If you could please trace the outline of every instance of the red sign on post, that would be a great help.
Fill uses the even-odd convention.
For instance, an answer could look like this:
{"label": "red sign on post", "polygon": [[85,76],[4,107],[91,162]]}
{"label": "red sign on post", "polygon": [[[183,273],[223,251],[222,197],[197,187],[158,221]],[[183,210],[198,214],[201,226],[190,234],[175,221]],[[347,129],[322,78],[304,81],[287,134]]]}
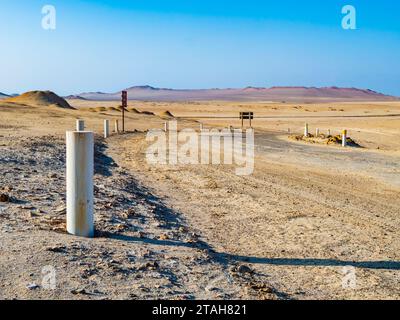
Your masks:
{"label": "red sign on post", "polygon": [[122,91],[122,103],[124,107],[127,107],[128,96],[127,91]]}
{"label": "red sign on post", "polygon": [[128,104],[128,95],[127,91],[122,91],[122,132],[125,132],[125,109],[127,108]]}

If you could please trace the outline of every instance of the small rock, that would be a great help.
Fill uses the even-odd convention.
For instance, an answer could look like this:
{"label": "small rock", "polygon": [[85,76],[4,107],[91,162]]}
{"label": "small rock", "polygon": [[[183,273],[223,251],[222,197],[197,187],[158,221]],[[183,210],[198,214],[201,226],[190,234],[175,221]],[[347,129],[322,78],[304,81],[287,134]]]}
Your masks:
{"label": "small rock", "polygon": [[208,182],[205,186],[205,188],[212,189],[216,189],[218,188],[218,184],[214,181],[213,182],[212,180]]}
{"label": "small rock", "polygon": [[47,176],[52,179],[54,179],[58,177],[58,175],[54,173],[50,174]]}
{"label": "small rock", "polygon": [[75,295],[86,295],[89,293],[84,289],[75,289],[70,291],[72,292],[71,293]]}
{"label": "small rock", "polygon": [[57,214],[61,214],[59,215],[64,214],[66,213],[66,206],[63,205],[58,207],[53,211]]}
{"label": "small rock", "polygon": [[40,288],[40,286],[34,283],[32,283],[26,286],[26,288],[30,290],[35,290]]}
{"label": "small rock", "polygon": [[237,270],[238,273],[243,273],[241,274],[249,273],[253,273],[253,270],[247,266],[243,265],[241,265]]}
{"label": "small rock", "polygon": [[134,209],[133,208],[129,208],[126,212],[126,214],[128,217],[133,216],[135,216],[136,213]]}
{"label": "small rock", "polygon": [[34,218],[39,216],[36,211],[31,211],[27,213],[26,216],[29,220],[29,218]]}
{"label": "small rock", "polygon": [[164,234],[162,234],[159,238],[159,240],[164,241],[169,239],[168,235]]}
{"label": "small rock", "polygon": [[65,253],[67,250],[68,249],[64,246],[53,246],[55,247],[50,247],[46,248],[46,252],[47,251],[55,253]]}
{"label": "small rock", "polygon": [[10,197],[6,194],[0,194],[0,202],[8,202],[10,201]]}
{"label": "small rock", "polygon": [[116,224],[116,229],[118,232],[122,232],[128,229],[128,227],[126,225],[122,224],[118,224],[117,226]]}
{"label": "small rock", "polygon": [[35,210],[36,208],[32,206],[21,206],[18,208],[20,208],[24,210]]}
{"label": "small rock", "polygon": [[156,262],[149,262],[145,264],[140,267],[139,270],[143,271],[144,270],[150,270],[154,271],[158,269],[159,267],[158,263]]}

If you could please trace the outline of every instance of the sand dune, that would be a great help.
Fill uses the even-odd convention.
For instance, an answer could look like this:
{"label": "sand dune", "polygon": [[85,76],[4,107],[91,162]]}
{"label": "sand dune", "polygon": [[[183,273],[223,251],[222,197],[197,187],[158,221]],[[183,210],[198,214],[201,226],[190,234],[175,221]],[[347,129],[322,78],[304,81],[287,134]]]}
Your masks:
{"label": "sand dune", "polygon": [[174,118],[176,117],[171,113],[171,112],[167,110],[168,111],[165,111],[159,114],[160,117],[163,118],[169,119]]}
{"label": "sand dune", "polygon": [[68,109],[73,109],[66,100],[60,97],[54,93],[50,91],[31,91],[23,94],[19,96],[6,99],[5,102],[9,102],[19,104],[31,106],[53,106]]}

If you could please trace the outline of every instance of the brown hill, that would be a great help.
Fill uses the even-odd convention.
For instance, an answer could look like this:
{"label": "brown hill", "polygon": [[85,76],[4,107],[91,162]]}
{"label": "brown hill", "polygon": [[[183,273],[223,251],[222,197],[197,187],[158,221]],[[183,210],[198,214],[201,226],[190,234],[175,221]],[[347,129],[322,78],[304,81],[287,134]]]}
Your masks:
{"label": "brown hill", "polygon": [[31,106],[54,106],[67,109],[73,109],[66,100],[61,97],[50,91],[30,91],[15,97],[9,98],[3,101],[19,104]]}

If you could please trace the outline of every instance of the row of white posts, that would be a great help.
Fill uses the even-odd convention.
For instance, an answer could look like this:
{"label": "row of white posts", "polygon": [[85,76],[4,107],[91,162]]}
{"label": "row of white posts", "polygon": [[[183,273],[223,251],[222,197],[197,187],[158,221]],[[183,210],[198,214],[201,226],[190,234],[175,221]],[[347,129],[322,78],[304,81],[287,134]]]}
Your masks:
{"label": "row of white posts", "polygon": [[[110,124],[109,120],[104,120],[104,138],[108,138],[110,135]],[[84,131],[85,129],[85,121],[80,119],[76,121],[76,131],[79,132]],[[119,121],[117,120],[115,120],[115,127],[114,131],[115,133],[119,133]]]}
{"label": "row of white posts", "polygon": [[[168,132],[169,128],[169,124],[170,123],[166,122],[164,124],[164,132]],[[201,122],[199,126],[200,127],[200,131],[202,131],[204,128],[203,124]]]}
{"label": "row of white posts", "polygon": [[[168,132],[169,128],[169,124],[170,123],[166,122],[164,124],[164,132]],[[202,132],[204,130],[204,126],[201,122],[199,125],[200,132]],[[234,128],[231,126],[227,127],[232,131],[234,131]]]}
{"label": "row of white posts", "polygon": [[[110,121],[108,120],[104,120],[104,138],[108,138],[110,135]],[[119,127],[119,120],[115,120],[114,127],[114,131],[115,133],[119,133],[120,132]]]}
{"label": "row of white posts", "polygon": [[[67,232],[74,235],[84,237],[94,237],[94,196],[93,191],[94,161],[94,133],[90,131],[85,131],[85,124],[83,120],[77,120],[76,125],[76,131],[68,131],[66,135],[66,184],[67,194],[66,198],[67,210]],[[109,127],[109,120],[104,120],[104,137],[108,138],[110,134]],[[347,146],[347,132],[345,129],[342,133],[343,146]],[[115,121],[115,131],[119,133],[118,121]],[[308,136],[308,123],[305,126],[305,136]],[[164,129],[168,132],[168,122],[166,122]],[[203,124],[200,124],[200,131],[203,131]],[[317,129],[317,136],[319,133],[319,129]]]}
{"label": "row of white posts", "polygon": [[[68,131],[66,134],[66,187],[67,193],[66,197],[67,215],[67,232],[73,235],[83,237],[94,237],[94,187],[93,183],[94,171],[94,133],[90,131],[85,131],[85,124],[83,120],[76,120],[76,131]],[[104,137],[108,138],[110,134],[109,125],[109,120],[104,120]],[[115,132],[119,133],[118,120],[115,123]],[[165,124],[165,131],[169,130],[167,121]],[[199,129],[203,130],[203,125],[201,124]]]}
{"label": "row of white posts", "polygon": [[[347,146],[347,138],[348,138],[347,134],[347,130],[343,130],[342,133],[342,146],[345,147]],[[304,132],[304,136],[307,137],[309,136],[309,126],[306,122]],[[316,130],[316,137],[318,137],[320,133],[320,129],[318,127]],[[328,133],[328,135],[331,135],[331,131],[329,128]],[[290,128],[289,131],[290,133]]]}
{"label": "row of white posts", "polygon": [[[76,131],[68,131],[66,134],[66,186],[67,193],[66,197],[67,215],[67,232],[73,235],[84,237],[94,237],[94,196],[93,191],[94,161],[94,133],[90,131],[85,131],[85,124],[83,120],[76,120]],[[109,120],[104,120],[104,137],[108,138],[110,134],[109,125]],[[115,122],[115,132],[119,133],[119,125],[117,119]]]}

